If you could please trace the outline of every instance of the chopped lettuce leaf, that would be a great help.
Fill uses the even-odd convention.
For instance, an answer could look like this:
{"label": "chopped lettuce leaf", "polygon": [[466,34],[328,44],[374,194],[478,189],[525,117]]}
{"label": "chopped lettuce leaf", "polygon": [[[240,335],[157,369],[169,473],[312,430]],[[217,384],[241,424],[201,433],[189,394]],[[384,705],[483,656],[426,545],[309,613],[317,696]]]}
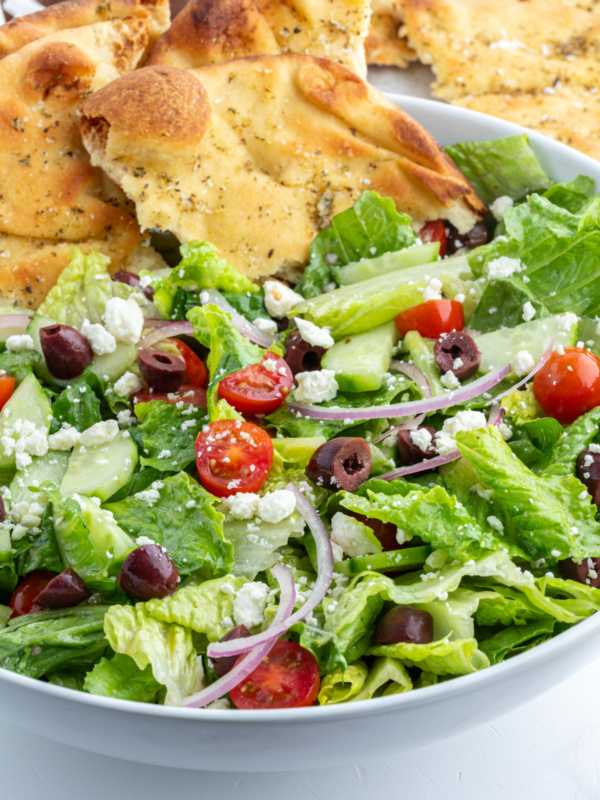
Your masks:
{"label": "chopped lettuce leaf", "polygon": [[86,676],[83,687],[86,692],[97,695],[119,699],[150,703],[155,702],[162,686],[154,677],[150,664],[143,669],[139,668],[134,659],[127,655],[116,654],[112,659],[102,658]]}
{"label": "chopped lettuce leaf", "polygon": [[445,639],[427,644],[402,643],[390,644],[374,644],[368,650],[369,655],[385,656],[399,660],[408,667],[418,667],[425,671],[440,675],[462,675],[478,671],[489,666],[490,662],[486,654],[479,649],[477,640],[474,638],[465,640],[449,640]]}
{"label": "chopped lettuce leaf", "polygon": [[195,440],[207,418],[206,411],[200,407],[189,405],[182,410],[175,405],[158,400],[134,405],[135,414],[140,422],[137,431],[141,437],[142,451],[140,462],[144,467],[152,467],[162,472],[179,472],[195,460]]}
{"label": "chopped lettuce leaf", "polygon": [[512,328],[523,323],[523,305],[529,301],[535,311],[535,319],[539,319],[549,316],[549,312],[546,307],[529,288],[527,284],[517,277],[493,279],[487,284],[474,314],[469,323],[472,328],[483,333],[497,330],[501,328]]}
{"label": "chopped lettuce leaf", "polygon": [[542,194],[548,200],[555,205],[564,208],[573,214],[579,214],[583,213],[593,200],[595,184],[591,178],[581,175],[572,181],[559,184],[555,184]]}
{"label": "chopped lettuce leaf", "polygon": [[555,447],[547,451],[543,463],[537,466],[543,476],[555,475],[560,476],[574,475],[576,462],[579,455],[595,438],[598,434],[600,423],[600,406],[579,417],[568,427],[565,432],[557,442]]}
{"label": "chopped lettuce leaf", "polygon": [[554,458],[552,454],[555,447],[563,435],[563,427],[554,419],[550,417],[543,418],[526,421],[512,426],[512,436],[509,442],[509,447],[526,466],[536,468]]}
{"label": "chopped lettuce leaf", "polygon": [[53,417],[50,428],[50,433],[54,433],[60,429],[64,422],[81,432],[102,420],[101,403],[103,396],[102,384],[97,376],[88,368],[74,381],[67,386],[54,401],[52,405]]}
{"label": "chopped lettuce leaf", "polygon": [[278,548],[286,545],[290,537],[298,537],[303,535],[305,522],[297,510],[292,515],[277,523],[266,522],[258,518],[246,520],[226,519],[223,528],[223,533],[225,540],[233,545],[234,556],[231,571],[233,575],[242,575],[252,580],[261,572],[274,565],[279,559]]}
{"label": "chopped lettuce leaf", "polygon": [[349,701],[355,699],[365,684],[370,670],[361,658],[344,668],[335,669],[324,676],[321,682],[318,698],[319,705],[332,705]]}
{"label": "chopped lettuce leaf", "polygon": [[521,626],[506,628],[498,631],[487,637],[480,631],[480,649],[488,657],[491,664],[496,664],[507,658],[529,649],[551,638],[557,621],[551,619],[540,619]]}
{"label": "chopped lettuce leaf", "polygon": [[24,351],[12,352],[10,351],[0,352],[0,371],[16,379],[16,385],[20,384],[33,370],[33,369],[41,360],[41,356],[37,351],[31,350],[22,350]]}
{"label": "chopped lettuce leaf", "polygon": [[147,536],[166,549],[178,568],[180,575],[196,575],[205,579],[221,575],[227,572],[233,561],[231,545],[223,539],[223,517],[213,506],[218,500],[186,473],[182,472],[177,475],[166,477],[151,489],[106,505],[105,508],[134,539],[142,535]]}
{"label": "chopped lettuce leaf", "polygon": [[335,268],[354,262],[379,256],[387,252],[396,251],[413,244],[416,238],[409,216],[398,212],[392,200],[381,197],[373,191],[367,191],[362,193],[354,206],[334,216],[329,226],[320,232],[311,244],[309,263],[299,284],[296,289],[306,298],[312,298],[322,293],[325,285],[335,279]]}
{"label": "chopped lettuce leaf", "polygon": [[508,196],[515,200],[519,199],[530,193],[549,188],[552,183],[543,170],[534,152],[531,148],[526,133],[490,140],[461,143],[445,148],[446,153],[450,156],[472,184],[484,203],[489,204],[495,199],[501,196]]}

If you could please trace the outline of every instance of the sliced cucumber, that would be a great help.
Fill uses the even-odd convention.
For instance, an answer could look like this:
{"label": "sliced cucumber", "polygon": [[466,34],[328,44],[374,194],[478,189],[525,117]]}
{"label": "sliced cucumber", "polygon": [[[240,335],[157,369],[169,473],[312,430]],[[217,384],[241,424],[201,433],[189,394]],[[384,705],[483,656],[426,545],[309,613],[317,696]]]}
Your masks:
{"label": "sliced cucumber", "polygon": [[137,448],[132,438],[125,431],[120,433],[108,443],[85,447],[77,445],[70,456],[67,469],[60,487],[61,494],[68,497],[76,493],[100,498],[103,502],[109,498],[130,480],[138,460]]}
{"label": "sliced cucumber", "polygon": [[375,258],[351,263],[333,270],[335,280],[340,285],[352,284],[385,274],[410,267],[437,261],[439,250],[439,242],[434,242],[387,253]]}
{"label": "sliced cucumber", "polygon": [[409,358],[423,373],[429,382],[433,396],[435,397],[443,395],[445,391],[440,379],[441,373],[434,356],[434,349],[435,341],[423,338],[417,331],[409,331],[403,339],[403,350],[408,352]]}
{"label": "sliced cucumber", "polygon": [[115,381],[120,377],[136,362],[137,356],[137,346],[122,344],[118,344],[114,353],[106,354],[101,356],[95,355],[91,367],[92,371],[100,378],[104,380]]}
{"label": "sliced cucumber", "polygon": [[17,471],[10,485],[11,497],[12,504],[23,502],[31,503],[35,501],[45,507],[46,503],[43,493],[32,492],[28,487],[35,487],[47,481],[59,486],[66,471],[69,458],[69,454],[61,451],[50,451],[46,455],[33,458],[32,463],[23,470]]}
{"label": "sliced cucumber", "polygon": [[347,337],[338,342],[326,352],[322,359],[323,368],[335,370],[337,383],[342,391],[352,392],[371,391],[379,388],[390,365],[393,349],[398,339],[398,333],[394,322],[389,322],[371,331]]}
{"label": "sliced cucumber", "polygon": [[456,257],[444,260],[407,268],[339,288],[300,303],[290,312],[290,316],[300,315],[319,326],[329,326],[335,339],[368,331],[391,320],[400,312],[423,301],[423,291],[431,278],[446,274],[461,275],[470,271],[466,258]]}
{"label": "sliced cucumber", "polygon": [[136,546],[134,541],[114,520],[111,513],[100,508],[90,497],[78,496],[78,500],[84,520],[89,529],[89,537],[95,552],[108,566],[113,568],[117,564],[121,563]]}
{"label": "sliced cucumber", "polygon": [[490,368],[513,363],[515,357],[518,352],[524,350],[528,351],[536,363],[553,340],[555,350],[558,346],[569,347],[575,345],[577,341],[579,326],[577,317],[572,314],[562,314],[524,323],[513,328],[499,330],[483,334],[475,337],[475,341],[482,355],[480,369],[480,373],[487,373]]}
{"label": "sliced cucumber", "polygon": [[[0,414],[0,437],[7,434],[14,426],[18,420],[28,421],[34,424],[37,429],[48,430],[52,414],[51,406],[40,384],[33,374],[29,374],[22,382],[8,401]],[[16,456],[14,452],[9,455],[5,453],[4,447],[0,446],[0,470],[12,469],[16,468]]]}
{"label": "sliced cucumber", "polygon": [[368,570],[380,571],[404,569],[423,565],[433,549],[428,546],[416,546],[395,551],[390,551],[348,559],[335,564],[334,571],[348,576]]}

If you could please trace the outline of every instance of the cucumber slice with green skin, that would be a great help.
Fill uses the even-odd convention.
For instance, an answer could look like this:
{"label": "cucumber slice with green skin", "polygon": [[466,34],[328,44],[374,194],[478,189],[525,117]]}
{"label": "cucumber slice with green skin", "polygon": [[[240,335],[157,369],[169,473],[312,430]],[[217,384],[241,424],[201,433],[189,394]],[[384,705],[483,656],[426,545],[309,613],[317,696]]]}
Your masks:
{"label": "cucumber slice with green skin", "polygon": [[351,263],[333,270],[334,278],[339,286],[352,284],[409,267],[437,261],[439,250],[439,242],[432,242],[384,254],[379,257]]}
{"label": "cucumber slice with green skin", "polygon": [[368,570],[375,571],[398,569],[404,569],[410,567],[423,565],[432,551],[430,546],[419,546],[393,551],[388,551],[371,555],[361,556],[336,563],[334,567],[334,572],[349,576]]}
{"label": "cucumber slice with green skin", "polygon": [[[18,420],[31,422],[37,429],[48,430],[52,416],[51,406],[40,384],[34,375],[30,374],[22,382],[8,401],[0,414],[0,438],[10,431]],[[4,447],[0,445],[0,470],[16,469],[16,453],[7,454]]]}
{"label": "cucumber slice with green skin", "polygon": [[69,454],[62,451],[49,451],[45,456],[34,457],[32,463],[23,470],[17,471],[10,485],[11,499],[11,504],[16,504],[20,502],[25,502],[29,503],[36,502],[45,508],[47,502],[44,494],[28,488],[35,487],[47,481],[59,486],[66,471],[69,458]]}
{"label": "cucumber slice with green skin", "polygon": [[434,348],[435,342],[424,338],[416,331],[409,331],[403,339],[403,350],[409,352],[409,358],[423,373],[429,382],[433,397],[442,396],[446,391],[443,386],[440,379],[441,373],[434,356]]}
{"label": "cucumber slice with green skin", "polygon": [[115,522],[110,513],[104,510],[88,497],[78,496],[78,500],[84,520],[89,529],[89,537],[95,553],[104,561],[109,569],[109,573],[113,573],[115,566],[120,566],[130,552],[137,546],[134,540]]}
{"label": "cucumber slice with green skin", "polygon": [[569,347],[576,345],[579,332],[579,323],[577,317],[572,314],[562,314],[524,323],[513,328],[494,331],[474,337],[477,346],[481,352],[481,363],[479,372],[485,374],[491,368],[513,363],[516,355],[520,351],[524,350],[529,352],[536,363],[553,340],[554,349],[560,346]]}
{"label": "cucumber slice with green skin", "polygon": [[69,459],[67,470],[60,485],[61,495],[68,497],[79,494],[96,497],[103,501],[109,498],[130,480],[138,461],[138,452],[135,443],[126,431],[120,431],[116,437],[107,443],[84,447],[77,444]]}
{"label": "cucumber slice with green skin", "polygon": [[322,367],[336,372],[336,380],[340,389],[347,392],[359,392],[376,390],[382,385],[385,373],[389,370],[393,349],[398,339],[398,333],[393,321],[368,332],[347,337],[338,342],[326,352],[322,358]]}
{"label": "cucumber slice with green skin", "polygon": [[329,326],[334,339],[338,340],[345,336],[366,332],[395,318],[400,312],[423,302],[423,291],[431,279],[447,273],[459,276],[470,271],[466,258],[457,257],[399,270],[343,287],[300,303],[289,312],[289,316],[301,315],[320,327]]}

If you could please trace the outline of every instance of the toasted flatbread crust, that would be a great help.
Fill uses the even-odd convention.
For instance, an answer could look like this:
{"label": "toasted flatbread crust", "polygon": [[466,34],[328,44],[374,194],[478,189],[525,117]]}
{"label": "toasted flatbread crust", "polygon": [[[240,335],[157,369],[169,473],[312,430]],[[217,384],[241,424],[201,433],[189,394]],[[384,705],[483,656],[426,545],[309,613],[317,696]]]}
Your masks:
{"label": "toasted flatbread crust", "polygon": [[405,23],[403,31],[422,62],[431,65],[437,79],[433,87],[434,94],[448,100],[473,95],[507,92],[554,91],[557,84],[589,88],[598,85],[600,78],[600,15],[575,5],[545,0],[504,0],[500,3],[495,0],[404,0]]}
{"label": "toasted flatbread crust", "polygon": [[385,65],[406,68],[410,62],[417,60],[417,54],[408,44],[406,38],[400,36],[400,29],[404,22],[403,0],[372,0],[371,5],[372,11],[369,32],[365,44],[367,63],[371,65]]}
{"label": "toasted flatbread crust", "polygon": [[170,8],[168,0],[66,0],[29,15],[16,18],[0,27],[0,59],[15,52],[25,45],[47,35],[67,29],[78,28],[112,20],[123,19],[130,16],[139,17],[146,20],[148,35],[148,50],[152,49],[158,37],[166,31],[170,22]]}
{"label": "toasted flatbread crust", "polygon": [[186,68],[196,68],[237,58],[255,55],[272,55],[282,53],[305,53],[329,58],[352,69],[362,76],[367,76],[364,43],[368,33],[370,13],[369,0],[191,0],[174,20],[170,28],[159,40],[149,62],[155,65],[162,64]]}
{"label": "toasted flatbread crust", "polygon": [[140,230],[122,193],[108,181],[101,171],[93,167],[81,142],[78,111],[84,98],[96,87],[133,69],[143,56],[147,47],[150,23],[148,17],[130,17],[63,31],[38,39],[0,61],[0,173],[4,176],[0,198],[0,296],[34,307],[41,301],[68,261],[70,244],[104,252],[112,258],[114,270],[140,245]]}
{"label": "toasted flatbread crust", "polygon": [[298,55],[248,57],[191,71],[165,66],[147,67],[130,74],[92,95],[82,106],[82,137],[95,165],[101,166],[134,202],[141,227],[171,230],[180,240],[207,239],[243,273],[255,279],[274,274],[296,279],[308,257],[309,243],[331,216],[351,206],[365,188],[393,198],[398,208],[411,214],[417,226],[429,219],[445,217],[463,231],[471,228],[485,209],[468,182],[424,128],[351,71],[328,60]]}
{"label": "toasted flatbread crust", "polygon": [[600,161],[600,98],[598,94],[562,88],[552,96],[539,93],[505,94],[489,94],[455,101],[455,104],[511,121],[537,131],[573,147]]}

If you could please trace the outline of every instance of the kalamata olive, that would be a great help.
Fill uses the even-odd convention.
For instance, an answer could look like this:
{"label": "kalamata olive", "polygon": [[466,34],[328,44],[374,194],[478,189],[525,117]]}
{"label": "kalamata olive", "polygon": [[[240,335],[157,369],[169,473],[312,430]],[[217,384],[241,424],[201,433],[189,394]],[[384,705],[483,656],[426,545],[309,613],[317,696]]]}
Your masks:
{"label": "kalamata olive", "polygon": [[325,348],[318,346],[314,346],[302,339],[299,331],[295,330],[289,336],[286,343],[286,348],[284,358],[291,370],[294,376],[298,373],[303,372],[316,371],[321,369],[321,358],[325,352]]}
{"label": "kalamata olive", "polygon": [[179,574],[176,566],[164,549],[155,543],[150,543],[139,546],[128,555],[121,568],[119,578],[119,584],[122,589],[132,596],[144,601],[154,598],[162,598],[174,593],[179,582]]}
{"label": "kalamata olive", "polygon": [[386,613],[376,626],[375,630],[371,637],[371,642],[384,643],[395,643],[404,642],[418,644],[427,644],[433,641],[433,619],[428,612],[409,606],[396,606]]}
{"label": "kalamata olive", "polygon": [[[217,677],[221,677],[229,672],[235,664],[239,656],[225,656],[212,659],[214,671]],[[251,633],[245,625],[238,625],[226,633],[219,641],[229,641],[241,638],[247,638]]]}
{"label": "kalamata olive", "polygon": [[56,609],[65,608],[77,605],[90,597],[91,593],[88,589],[80,576],[70,567],[58,575],[53,578],[40,592],[35,599],[35,603],[46,609]]}
{"label": "kalamata olive", "polygon": [[372,461],[370,448],[364,439],[356,437],[339,437],[326,442],[313,453],[305,473],[308,478],[318,485],[326,488],[350,491],[354,491],[369,477]]}
{"label": "kalamata olive", "polygon": [[127,271],[119,271],[112,276],[113,281],[121,282],[125,284],[136,288],[146,296],[148,300],[152,301],[154,296],[154,289],[150,286],[141,286],[140,277],[134,273]]}
{"label": "kalamata olive", "polygon": [[[416,431],[402,430],[398,432],[398,452],[403,465],[410,466],[420,463],[424,460],[435,457],[437,454],[433,446],[433,441],[435,440],[436,430],[431,426],[420,426]],[[431,437],[431,441],[425,449],[421,447],[413,441],[411,433],[416,433],[423,430],[428,432]]]}
{"label": "kalamata olive", "polygon": [[576,464],[576,476],[586,487],[596,506],[600,506],[600,453],[591,452],[590,448],[585,448],[579,455]]}
{"label": "kalamata olive", "polygon": [[400,549],[404,547],[409,546],[408,542],[402,545],[399,544],[397,538],[398,527],[392,523],[387,523],[377,519],[368,517],[353,511],[344,510],[344,513],[353,517],[370,528],[375,536],[382,545],[383,551],[391,551]]}
{"label": "kalamata olive", "polygon": [[6,518],[6,513],[5,506],[2,495],[0,495],[0,523],[4,522]]}
{"label": "kalamata olive", "polygon": [[579,582],[595,588],[600,586],[600,558],[584,558],[580,564],[570,558],[558,562],[559,569],[564,578]]}
{"label": "kalamata olive", "polygon": [[445,255],[449,256],[453,254],[458,250],[464,247],[472,249],[488,242],[490,237],[488,229],[484,222],[478,222],[465,234],[460,234],[454,225],[444,220],[447,242]]}
{"label": "kalamata olive", "polygon": [[473,338],[466,331],[452,331],[441,336],[434,345],[434,357],[442,373],[452,372],[459,381],[464,381],[476,373],[481,363],[481,354]]}
{"label": "kalamata olive", "polygon": [[89,343],[81,333],[71,326],[57,323],[40,329],[39,334],[42,351],[49,371],[55,378],[68,380],[78,377],[92,361],[93,353]]}
{"label": "kalamata olive", "polygon": [[156,391],[170,393],[178,391],[182,384],[186,368],[185,361],[182,357],[160,351],[152,350],[148,348],[139,348],[138,353],[138,364],[143,378],[150,387]]}

